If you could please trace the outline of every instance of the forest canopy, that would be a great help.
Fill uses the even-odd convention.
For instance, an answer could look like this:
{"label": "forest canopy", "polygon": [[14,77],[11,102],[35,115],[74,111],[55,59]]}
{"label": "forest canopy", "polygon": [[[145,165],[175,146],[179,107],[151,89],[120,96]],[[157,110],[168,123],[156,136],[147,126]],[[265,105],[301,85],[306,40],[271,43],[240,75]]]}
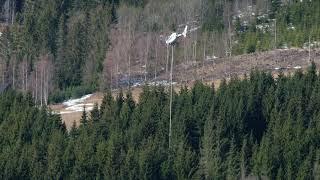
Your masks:
{"label": "forest canopy", "polygon": [[83,112],[80,128],[73,127],[68,133],[59,116],[54,115],[46,107],[40,108],[34,105],[31,94],[23,95],[15,91],[8,91],[0,95],[0,179],[41,179],[45,178],[60,179],[238,179],[248,177],[255,178],[286,179],[319,179],[320,135],[320,125],[319,121],[320,113],[320,77],[316,72],[314,63],[305,74],[299,70],[290,76],[280,74],[278,78],[274,79],[271,74],[255,71],[243,79],[234,77],[227,84],[225,80],[217,90],[214,86],[207,86],[199,82],[191,89],[182,86],[179,93],[174,94],[173,102],[172,133],[172,146],[168,147],[169,107],[168,95],[163,87],[151,87],[145,86],[138,102],[134,102],[131,93],[125,94],[120,93],[114,99],[109,91],[104,97],[101,106],[96,105],[90,113]]}
{"label": "forest canopy", "polygon": [[[223,80],[218,88],[198,82],[191,88],[182,86],[179,92],[173,94],[172,115],[172,134],[169,147],[169,95],[165,87],[144,86],[138,102],[134,101],[131,93],[125,94],[120,92],[115,99],[112,95],[112,89],[121,89],[121,84],[131,85],[131,79],[143,77],[145,82],[156,79],[157,75],[168,71],[168,48],[162,41],[173,31],[180,32],[187,24],[189,28],[188,38],[175,47],[175,64],[204,62],[207,57],[225,57],[274,49],[305,48],[320,48],[320,0],[146,0],[0,0],[0,85],[12,88],[0,94],[0,179],[243,179],[247,178],[292,179],[320,179],[320,77],[314,63],[305,72],[299,71],[285,76],[281,72],[276,79],[272,74],[261,71],[253,71],[242,78],[232,77],[229,81]],[[101,105],[96,104],[91,112],[83,111],[79,127],[74,126],[68,132],[59,115],[54,113],[46,105],[95,91],[106,92]]]}

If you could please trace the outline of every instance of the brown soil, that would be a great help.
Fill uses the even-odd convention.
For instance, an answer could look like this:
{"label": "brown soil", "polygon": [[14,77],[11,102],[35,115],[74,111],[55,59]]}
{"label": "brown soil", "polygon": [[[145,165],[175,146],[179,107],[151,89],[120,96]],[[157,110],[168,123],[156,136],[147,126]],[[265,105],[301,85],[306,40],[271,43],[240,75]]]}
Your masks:
{"label": "brown soil", "polygon": [[[280,70],[276,70],[277,67],[281,68],[284,73],[288,74],[295,71],[294,67],[299,66],[304,69],[310,65],[309,58],[309,53],[307,50],[299,49],[290,49],[288,50],[276,50],[251,54],[249,54],[227,58],[219,58],[212,61],[203,62],[199,63],[191,62],[181,64],[175,67],[174,75],[174,80],[179,83],[175,86],[175,91],[179,91],[181,85],[185,85],[191,88],[196,80],[200,80],[209,85],[214,83],[216,88],[220,85],[222,79],[224,78],[228,81],[231,77],[236,75],[241,78],[245,74],[249,74],[252,69],[264,70],[272,73],[276,78]],[[61,115],[63,121],[66,125],[69,130],[75,121],[78,126],[81,115],[81,112],[74,112],[76,113],[64,114]],[[96,103],[100,104],[103,97],[103,93],[96,93],[84,102],[86,103]],[[311,52],[311,59],[316,63],[317,67],[320,67],[320,49],[316,49]],[[135,101],[138,102],[141,91],[143,90],[139,87],[132,89],[132,94]],[[49,106],[56,112],[63,111],[65,107],[61,104]],[[165,80],[167,75],[162,74],[158,77]],[[114,91],[113,96],[117,95],[118,91]]]}
{"label": "brown soil", "polygon": [[[64,122],[69,131],[73,124],[75,122],[77,126],[79,126],[82,113],[83,112],[72,112],[74,113],[61,114],[62,121]],[[91,97],[84,101],[85,104],[90,103],[98,103],[98,105],[100,105],[104,94],[100,92],[96,92],[98,93],[94,93]],[[50,105],[50,108],[55,112],[65,111],[66,106],[65,106],[61,103],[62,104]],[[140,88],[134,88],[132,91],[132,95],[134,100],[137,102],[139,98],[139,96],[142,91],[142,89]],[[113,94],[114,97],[116,97],[118,93],[118,91],[114,91]],[[126,93],[126,91],[123,92]]]}
{"label": "brown soil", "polygon": [[[295,71],[294,67],[301,66],[303,70],[310,65],[309,58],[309,53],[307,50],[299,49],[290,49],[288,50],[276,50],[251,54],[249,54],[227,58],[219,58],[209,62],[209,61],[197,63],[192,62],[181,64],[177,66],[175,71],[176,73],[175,80],[182,83],[187,82],[192,82],[196,80],[209,81],[214,81],[218,79],[227,78],[237,75],[249,74],[252,69],[256,69],[277,73],[280,71],[275,69],[276,67],[282,68],[282,71],[289,72]],[[320,66],[320,49],[316,49],[311,52],[311,59],[315,62],[318,67]]]}

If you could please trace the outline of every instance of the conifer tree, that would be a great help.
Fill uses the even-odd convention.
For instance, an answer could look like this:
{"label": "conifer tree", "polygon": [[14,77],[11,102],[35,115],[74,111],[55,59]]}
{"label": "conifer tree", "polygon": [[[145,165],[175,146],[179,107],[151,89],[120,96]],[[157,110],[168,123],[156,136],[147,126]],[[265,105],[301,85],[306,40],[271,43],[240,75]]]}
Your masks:
{"label": "conifer tree", "polygon": [[249,159],[248,153],[247,140],[245,137],[242,143],[240,159],[240,176],[242,180],[246,178],[247,174],[248,170],[247,172],[248,166],[248,157]]}
{"label": "conifer tree", "polygon": [[311,149],[305,160],[301,163],[303,164],[301,165],[297,174],[297,179],[312,179],[312,162],[313,150]]}
{"label": "conifer tree", "polygon": [[53,178],[58,179],[63,177],[63,162],[62,158],[64,151],[64,139],[63,134],[62,134],[59,132],[53,132],[53,133],[51,137],[50,143],[48,146],[48,163],[47,176]]}
{"label": "conifer tree", "polygon": [[284,173],[281,165],[280,168],[279,167],[278,172],[276,178],[278,180],[284,179]]}
{"label": "conifer tree", "polygon": [[74,120],[71,128],[69,134],[70,137],[75,138],[78,136],[78,131],[77,126],[75,121]]}
{"label": "conifer tree", "polygon": [[226,179],[230,180],[239,179],[239,161],[238,156],[236,152],[237,152],[235,145],[234,138],[231,141],[230,147],[229,150],[227,157],[227,164]]}
{"label": "conifer tree", "polygon": [[86,126],[88,122],[88,121],[87,117],[88,119],[87,115],[86,108],[84,105],[83,109],[80,121],[80,123],[82,126]]}
{"label": "conifer tree", "polygon": [[113,105],[113,98],[111,92],[112,91],[108,91],[106,92],[108,93],[104,94],[101,105],[100,106],[100,114],[103,114],[106,109],[108,108],[109,112],[110,111]]}
{"label": "conifer tree", "polygon": [[316,152],[316,156],[313,167],[313,178],[315,179],[319,179],[320,177],[320,152],[318,149]]}
{"label": "conifer tree", "polygon": [[97,103],[95,103],[90,115],[90,120],[94,123],[96,123],[101,119],[100,114],[99,108]]}

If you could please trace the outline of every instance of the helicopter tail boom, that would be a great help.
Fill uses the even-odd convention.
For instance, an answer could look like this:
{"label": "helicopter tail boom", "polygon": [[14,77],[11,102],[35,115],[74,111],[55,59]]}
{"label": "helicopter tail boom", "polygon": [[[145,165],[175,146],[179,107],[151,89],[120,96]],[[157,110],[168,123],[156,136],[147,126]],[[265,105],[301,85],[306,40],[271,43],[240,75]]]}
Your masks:
{"label": "helicopter tail boom", "polygon": [[185,38],[187,34],[187,32],[188,26],[186,24],[186,26],[182,34]]}

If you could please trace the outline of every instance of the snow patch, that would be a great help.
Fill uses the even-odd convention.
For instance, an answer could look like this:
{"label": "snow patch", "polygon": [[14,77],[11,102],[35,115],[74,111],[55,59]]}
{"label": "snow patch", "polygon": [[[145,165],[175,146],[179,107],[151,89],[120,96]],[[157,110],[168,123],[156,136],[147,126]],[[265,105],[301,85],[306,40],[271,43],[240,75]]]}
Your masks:
{"label": "snow patch", "polygon": [[61,115],[64,114],[68,114],[76,112],[82,112],[84,107],[85,107],[86,111],[90,111],[94,109],[93,108],[94,104],[92,103],[84,103],[87,99],[91,97],[94,94],[90,94],[86,95],[81,97],[82,98],[75,99],[71,99],[62,103],[62,104],[67,107],[62,111],[58,112],[54,112]]}
{"label": "snow patch", "polygon": [[[165,80],[161,80],[163,81],[159,81],[149,82],[148,85],[153,86],[170,86],[171,84],[171,83]],[[176,82],[172,82],[172,85],[176,85],[178,83]]]}
{"label": "snow patch", "polygon": [[294,69],[301,69],[303,67],[299,66],[295,66]]}
{"label": "snow patch", "polygon": [[63,102],[63,105],[67,106],[70,107],[68,106],[73,106],[80,103],[83,103],[84,101],[92,96],[92,94],[87,94],[89,95],[86,95],[80,98],[76,99],[71,99],[65,102]]}
{"label": "snow patch", "polygon": [[88,111],[92,110],[93,106],[93,103],[90,103],[86,104],[79,104],[71,106],[66,108],[65,110],[77,112],[82,112],[84,107],[85,107],[86,111]]}

